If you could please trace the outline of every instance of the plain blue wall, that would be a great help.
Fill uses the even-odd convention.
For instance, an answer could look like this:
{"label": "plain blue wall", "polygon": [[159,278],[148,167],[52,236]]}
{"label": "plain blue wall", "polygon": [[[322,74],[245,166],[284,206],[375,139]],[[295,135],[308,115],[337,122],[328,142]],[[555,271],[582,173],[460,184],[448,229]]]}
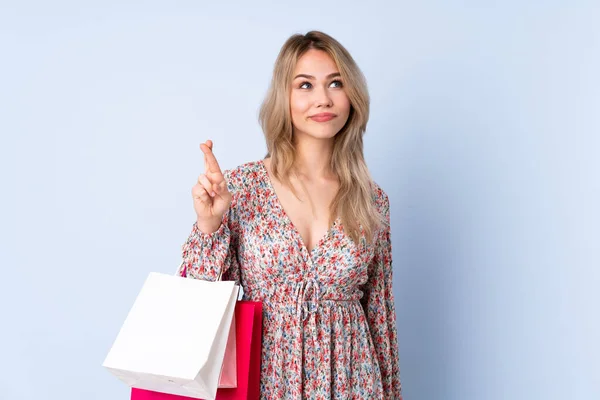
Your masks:
{"label": "plain blue wall", "polygon": [[373,104],[364,150],[373,175],[391,197],[393,250],[402,378],[405,400],[600,399],[600,212],[600,8],[597,1],[446,1],[400,2],[247,3],[155,2],[3,2],[0,11],[0,171],[1,185],[0,376],[0,399],[127,399],[128,389],[100,366],[149,271],[173,272],[180,260],[180,248],[194,221],[190,190],[203,167],[199,143],[210,137],[223,168],[262,158],[266,149],[256,118],[278,50],[289,35],[316,28],[332,34],[350,50],[368,79]]}

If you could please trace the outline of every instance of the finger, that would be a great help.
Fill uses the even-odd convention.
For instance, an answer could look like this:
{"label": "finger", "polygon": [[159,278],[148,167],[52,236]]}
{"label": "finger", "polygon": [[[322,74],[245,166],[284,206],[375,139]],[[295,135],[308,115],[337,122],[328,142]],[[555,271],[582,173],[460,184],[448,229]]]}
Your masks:
{"label": "finger", "polygon": [[[214,147],[212,140],[207,140],[205,143],[210,150],[213,151],[213,147]],[[206,157],[205,155],[204,159],[205,163],[205,171],[207,171],[209,167],[208,164]]]}
{"label": "finger", "polygon": [[208,193],[205,189],[201,184],[197,184],[193,187],[192,192],[193,196],[195,199],[199,199],[202,203],[211,204],[211,199]]}
{"label": "finger", "polygon": [[212,144],[210,145],[206,144],[211,142],[207,140],[207,143],[203,143],[200,146],[201,150],[204,154],[205,168],[205,172],[220,172],[220,167],[212,150]]}
{"label": "finger", "polygon": [[204,188],[208,194],[213,198],[215,194],[213,189],[213,185],[206,175],[202,174],[198,177],[198,181]]}
{"label": "finger", "polygon": [[[206,155],[203,155],[204,167],[204,172],[206,173],[208,169],[208,164]],[[204,153],[203,146],[204,145],[206,145],[206,143],[201,143],[199,146],[201,151]]]}
{"label": "finger", "polygon": [[227,188],[227,183],[224,179],[219,183],[214,183],[213,186],[213,190],[218,194],[226,193],[228,191]]}
{"label": "finger", "polygon": [[205,162],[207,163],[208,169],[206,169],[206,172],[221,173],[221,170],[219,165],[210,147],[204,143],[200,145],[203,152],[205,156]]}

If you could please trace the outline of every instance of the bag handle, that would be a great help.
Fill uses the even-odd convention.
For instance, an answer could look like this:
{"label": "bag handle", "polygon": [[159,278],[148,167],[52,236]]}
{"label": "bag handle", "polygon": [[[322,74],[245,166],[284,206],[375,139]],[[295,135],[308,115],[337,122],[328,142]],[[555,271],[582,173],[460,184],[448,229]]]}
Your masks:
{"label": "bag handle", "polygon": [[[240,284],[239,287],[238,297],[237,300],[242,300],[243,296],[243,285]],[[183,266],[184,261],[182,260],[180,264],[175,273],[176,276],[181,276],[179,272],[181,271],[181,267]],[[221,268],[217,277],[216,281],[221,281],[222,277],[223,268]],[[187,271],[186,274],[187,276]]]}
{"label": "bag handle", "polygon": [[[180,264],[175,273],[176,276],[180,276],[180,272],[182,267],[184,263],[184,262],[183,258]],[[222,276],[223,268],[221,268],[217,277],[216,281],[221,281]],[[186,274],[187,276],[187,272],[186,270]]]}

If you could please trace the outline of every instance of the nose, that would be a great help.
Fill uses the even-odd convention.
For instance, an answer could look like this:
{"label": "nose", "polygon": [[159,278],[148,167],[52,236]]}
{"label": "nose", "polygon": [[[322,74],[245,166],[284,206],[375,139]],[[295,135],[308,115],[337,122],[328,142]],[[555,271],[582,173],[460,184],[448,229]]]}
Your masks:
{"label": "nose", "polygon": [[318,90],[315,90],[315,104],[320,107],[323,106],[331,106],[332,104],[332,100],[327,88],[322,88]]}

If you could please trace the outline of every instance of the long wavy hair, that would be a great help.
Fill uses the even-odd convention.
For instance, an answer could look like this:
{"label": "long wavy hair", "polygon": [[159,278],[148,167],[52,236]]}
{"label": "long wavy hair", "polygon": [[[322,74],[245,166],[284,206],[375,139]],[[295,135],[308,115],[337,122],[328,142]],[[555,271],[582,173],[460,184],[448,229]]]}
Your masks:
{"label": "long wavy hair", "polygon": [[320,31],[311,31],[303,35],[294,33],[283,45],[275,62],[271,83],[259,112],[259,121],[265,136],[268,152],[265,158],[271,156],[271,167],[273,175],[297,195],[289,177],[294,165],[296,153],[293,138],[293,127],[290,106],[291,85],[293,72],[300,57],[310,49],[325,51],[333,59],[339,70],[351,107],[347,123],[335,136],[330,166],[340,181],[340,188],[330,206],[330,226],[339,215],[346,233],[358,245],[361,235],[365,236],[368,243],[372,242],[375,231],[387,221],[377,210],[373,196],[374,184],[364,159],[363,148],[363,140],[369,116],[370,101],[366,81],[364,76],[348,51],[334,38]]}

